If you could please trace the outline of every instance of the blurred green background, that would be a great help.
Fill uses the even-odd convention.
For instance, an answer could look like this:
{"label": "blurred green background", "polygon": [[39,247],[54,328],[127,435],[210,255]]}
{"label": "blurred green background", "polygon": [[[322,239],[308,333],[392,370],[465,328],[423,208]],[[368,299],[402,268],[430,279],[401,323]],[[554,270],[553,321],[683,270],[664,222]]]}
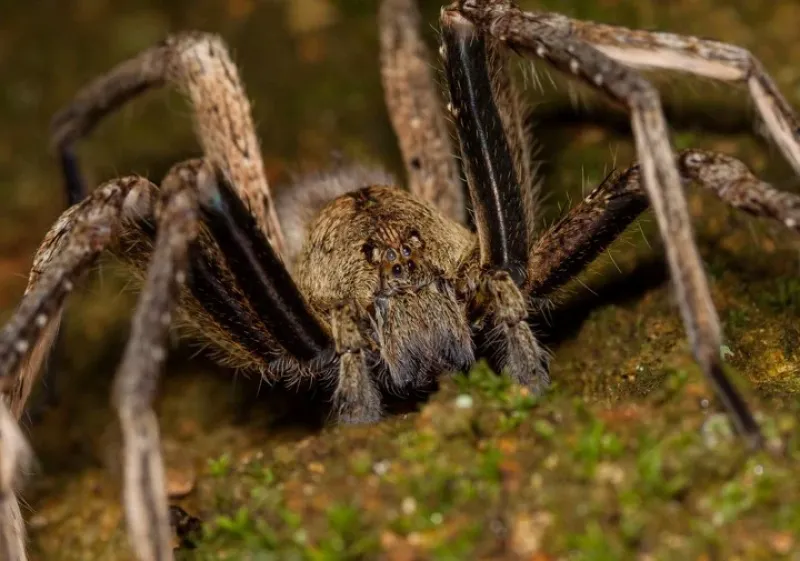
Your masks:
{"label": "blurred green background", "polygon": [[[789,530],[800,524],[800,514],[792,510],[776,521],[764,513],[785,512],[774,505],[800,504],[797,485],[779,477],[764,496],[722,486],[736,474],[698,476],[692,454],[705,454],[697,429],[706,415],[696,403],[709,394],[690,359],[666,282],[651,217],[647,215],[579,281],[566,289],[544,336],[554,352],[554,396],[527,420],[469,440],[452,452],[449,436],[429,453],[454,462],[399,474],[365,506],[360,480],[337,462],[357,451],[362,465],[414,449],[413,434],[438,434],[440,415],[449,416],[448,387],[422,414],[394,418],[375,428],[319,431],[303,419],[315,416],[306,399],[278,391],[264,402],[249,403],[259,386],[212,366],[190,346],[176,344],[159,406],[171,479],[191,490],[184,504],[216,528],[203,548],[186,558],[318,559],[361,558],[559,558],[697,558],[702,554],[772,558],[796,548]],[[196,29],[220,32],[230,45],[250,95],[270,181],[278,190],[298,174],[325,167],[339,157],[383,163],[402,178],[400,159],[383,104],[377,60],[376,2],[357,0],[108,1],[0,0],[0,317],[7,318],[21,297],[33,251],[65,204],[59,174],[48,146],[48,120],[87,81],[175,30]],[[106,396],[122,348],[135,295],[111,260],[103,263],[71,301],[56,364],[57,407],[37,409],[36,422],[26,421],[40,462],[24,493],[34,559],[126,559],[118,498],[117,434]],[[689,199],[727,336],[728,358],[762,411],[796,411],[800,383],[797,318],[800,311],[800,241],[779,228],[732,213],[707,196],[693,191]],[[548,1],[522,5],[562,11],[577,17],[719,38],[749,48],[762,60],[794,107],[800,107],[800,3],[795,0]],[[582,90],[544,79],[545,91],[526,90],[534,111],[533,130],[540,143],[550,221],[599,182],[613,165],[625,166],[634,159],[624,116]],[[198,154],[187,107],[176,94],[153,91],[107,120],[79,148],[80,159],[90,186],[120,174],[142,173],[157,181],[172,163]],[[742,88],[660,76],[676,145],[721,150],[741,158],[776,186],[800,193],[800,182],[774,149],[755,135],[755,114]],[[419,478],[484,478],[482,452],[499,449],[527,474],[552,457],[570,463],[582,438],[598,438],[597,465],[620,467],[638,502],[628,515],[642,526],[635,532],[620,521],[596,515],[625,494],[598,497],[577,491],[592,481],[553,466],[547,494],[526,478],[511,498],[490,490],[452,503],[472,516],[452,527],[430,514],[443,502],[441,489],[420,491]],[[675,521],[674,499],[640,486],[640,468],[659,443],[681,438],[685,429],[693,448],[669,451],[686,460],[669,469],[683,477],[707,481],[683,508],[689,515],[685,524]],[[738,507],[732,516],[706,533],[691,522],[718,494]],[[595,435],[598,419],[620,419],[644,396],[644,414],[609,428],[623,444],[618,456],[604,448],[605,431]],[[258,504],[273,516],[302,495],[300,519],[271,521],[267,540]],[[479,384],[472,388],[493,416],[509,398]],[[489,530],[495,510],[508,517],[505,549],[493,549],[497,535]],[[439,3],[425,0],[426,36],[433,46]],[[552,414],[555,440],[524,428]],[[792,443],[800,433],[787,416],[770,420]],[[661,399],[650,394],[677,379],[681,398]],[[750,469],[732,443],[716,461],[736,459],[741,470]],[[549,528],[534,545],[514,535],[536,535],[524,524]],[[264,485],[275,491],[265,504],[253,494]],[[773,467],[782,474],[796,458],[789,453]],[[585,396],[590,414],[576,413],[574,407]],[[273,475],[251,479],[253,464]],[[409,496],[420,508],[395,508]],[[307,494],[308,487],[326,490],[322,498]],[[559,414],[574,420],[568,427],[554,420]],[[427,523],[417,527],[414,517],[425,511]]]}

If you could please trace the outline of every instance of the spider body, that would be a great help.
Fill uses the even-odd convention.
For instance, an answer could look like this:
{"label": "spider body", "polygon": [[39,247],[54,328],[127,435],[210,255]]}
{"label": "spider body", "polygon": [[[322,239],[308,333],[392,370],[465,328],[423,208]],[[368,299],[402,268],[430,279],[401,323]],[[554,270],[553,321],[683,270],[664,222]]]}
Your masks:
{"label": "spider body", "polygon": [[435,208],[417,199],[405,190],[389,186],[367,186],[339,197],[326,206],[310,226],[307,240],[294,268],[299,288],[305,294],[312,309],[321,317],[330,318],[341,306],[350,306],[357,310],[357,320],[366,334],[367,361],[379,373],[384,365],[396,390],[408,385],[423,385],[440,372],[463,370],[472,362],[474,355],[465,303],[457,298],[456,285],[459,267],[466,262],[476,243],[475,236],[463,226],[448,219]]}
{"label": "spider body", "polygon": [[[126,519],[135,555],[144,561],[172,559],[170,523],[156,417],[152,407],[173,319],[180,315],[199,337],[216,346],[223,361],[275,381],[334,385],[332,415],[338,422],[374,422],[382,417],[381,389],[398,390],[426,385],[440,373],[467,368],[478,356],[488,356],[503,374],[539,394],[548,383],[547,354],[539,345],[530,324],[539,305],[592,261],[649,205],[655,212],[679,305],[694,356],[747,445],[760,446],[761,433],[747,405],[724,374],[720,352],[722,336],[690,224],[682,184],[696,183],[734,207],[800,231],[800,197],[767,186],[734,157],[697,150],[672,151],[657,91],[635,68],[679,69],[719,80],[745,83],[774,141],[800,173],[800,121],[760,64],[744,49],[703,39],[592,24],[555,14],[524,12],[508,0],[461,0],[441,11],[441,55],[449,98],[448,109],[458,139],[466,190],[420,29],[420,18],[413,0],[382,0],[379,18],[382,74],[387,106],[406,166],[408,192],[382,172],[360,168],[336,172],[297,185],[272,201],[245,89],[221,38],[198,32],[175,34],[88,84],[53,121],[53,143],[63,164],[70,207],[50,229],[35,257],[25,296],[0,338],[0,559],[25,560],[24,528],[13,490],[29,450],[16,422],[57,333],[65,298],[103,250],[110,250],[132,265],[144,282],[113,392],[122,430]],[[628,111],[640,161],[611,175],[556,223],[541,232],[536,229],[538,203],[532,146],[521,98],[506,64],[510,52],[539,60],[600,92]],[[142,91],[166,84],[181,90],[192,105],[203,158],[176,164],[158,186],[139,176],[111,180],[86,194],[72,148],[102,117]],[[466,222],[466,193],[470,200],[474,227]]]}

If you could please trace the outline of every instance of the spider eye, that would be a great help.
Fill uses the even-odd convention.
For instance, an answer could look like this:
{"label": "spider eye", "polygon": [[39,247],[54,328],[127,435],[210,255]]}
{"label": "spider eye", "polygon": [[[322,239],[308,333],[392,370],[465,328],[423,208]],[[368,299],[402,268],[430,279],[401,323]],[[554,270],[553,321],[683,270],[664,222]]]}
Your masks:
{"label": "spider eye", "polygon": [[404,245],[402,246],[401,247],[401,252],[404,257],[409,257],[411,254],[411,250],[408,246]]}
{"label": "spider eye", "polygon": [[400,277],[402,273],[402,268],[399,264],[395,264],[392,268],[392,273],[394,277]]}
{"label": "spider eye", "polygon": [[390,248],[386,251],[386,259],[391,262],[396,260],[397,258],[397,254],[395,250]]}

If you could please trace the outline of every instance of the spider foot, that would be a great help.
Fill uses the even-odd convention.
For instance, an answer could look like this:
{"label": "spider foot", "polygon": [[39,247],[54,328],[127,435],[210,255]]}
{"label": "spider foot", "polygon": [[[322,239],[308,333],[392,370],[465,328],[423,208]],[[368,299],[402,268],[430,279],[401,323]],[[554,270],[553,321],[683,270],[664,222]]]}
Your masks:
{"label": "spider foot", "polygon": [[363,352],[346,352],[341,356],[339,380],[333,399],[333,406],[332,411],[338,424],[367,424],[374,423],[380,420],[382,416],[382,407],[380,393],[368,374],[368,370],[363,360]]}
{"label": "spider foot", "polygon": [[503,373],[510,377],[514,382],[527,388],[535,395],[541,395],[549,385],[550,381],[549,370],[549,355],[539,344],[527,323],[520,322],[517,326],[506,329],[504,335],[508,342],[505,351],[505,362],[503,366]]}
{"label": "spider foot", "polygon": [[498,271],[487,275],[484,280],[483,293],[489,304],[488,312],[491,316],[491,324],[488,337],[500,349],[496,355],[499,368],[515,382],[530,389],[535,396],[543,393],[550,381],[548,365],[549,355],[538,342],[526,320],[528,316],[528,309],[523,295],[507,271]]}

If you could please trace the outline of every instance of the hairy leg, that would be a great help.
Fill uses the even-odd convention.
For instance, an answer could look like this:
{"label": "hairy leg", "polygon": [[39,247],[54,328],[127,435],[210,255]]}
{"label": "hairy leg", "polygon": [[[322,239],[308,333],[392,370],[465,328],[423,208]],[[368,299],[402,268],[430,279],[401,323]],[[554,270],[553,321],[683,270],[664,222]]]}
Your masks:
{"label": "hairy leg", "polygon": [[516,382],[531,389],[535,395],[541,394],[549,384],[550,380],[548,371],[549,355],[538,343],[527,322],[529,316],[528,301],[524,294],[514,283],[506,272],[502,271],[486,277],[481,288],[482,295],[489,304],[488,313],[494,318],[493,325],[488,334],[489,344],[499,349],[499,358],[506,373]]}
{"label": "hairy leg", "polygon": [[637,72],[605,55],[586,42],[571,35],[568,19],[562,16],[522,12],[508,0],[464,0],[455,7],[445,11],[445,16],[466,25],[475,25],[481,32],[491,36],[506,46],[526,56],[539,58],[595,88],[626,108],[629,112],[648,199],[655,212],[683,319],[695,357],[719,398],[724,404],[737,431],[753,447],[761,446],[762,440],[760,430],[745,402],[723,373],[720,352],[722,338],[720,325],[694,239],[693,232],[657,90]]}
{"label": "hairy leg", "polygon": [[[456,123],[478,230],[479,255],[466,264],[458,277],[466,279],[466,298],[473,301],[473,312],[488,318],[488,340],[493,349],[497,349],[499,366],[514,380],[539,393],[548,384],[547,355],[539,346],[526,320],[528,315],[527,302],[521,290],[527,271],[529,235],[517,172],[518,167],[511,149],[521,150],[521,140],[517,134],[509,92],[503,89],[504,73],[495,67],[494,81],[490,75],[490,65],[500,61],[487,53],[487,42],[467,20],[457,14],[442,11],[442,51],[450,92],[452,113]],[[498,110],[493,97],[499,85],[506,121]],[[509,130],[514,141],[510,147],[506,134]]]}
{"label": "hairy leg", "polygon": [[312,313],[287,270],[248,212],[243,202],[238,198],[230,181],[224,174],[217,172],[215,180],[215,191],[201,194],[201,206],[204,222],[221,250],[222,258],[228,266],[263,326],[287,353],[300,360],[308,362],[326,355],[333,344],[326,329]]}
{"label": "hairy leg", "polygon": [[[272,363],[281,363],[280,374],[291,376],[301,374],[296,361],[284,351],[270,333],[264,329],[258,316],[223,258],[222,252],[208,230],[203,228],[190,248],[190,267],[185,288],[181,291],[180,314],[176,319],[179,323],[181,333],[193,341],[202,343],[219,363],[244,372],[256,372],[269,379],[273,374],[271,367]],[[139,287],[144,282],[156,239],[155,219],[152,208],[149,213],[129,218],[121,229],[119,242],[113,245],[112,251],[128,268],[128,272],[140,282]]]}
{"label": "hairy leg", "polygon": [[508,51],[499,42],[487,36],[486,40],[488,73],[491,81],[493,98],[499,114],[514,163],[516,175],[520,187],[529,243],[533,243],[537,236],[537,228],[540,192],[540,183],[537,177],[537,167],[534,158],[536,148],[527,121],[528,112],[524,103],[522,95],[510,72],[511,58]]}
{"label": "hairy leg", "polygon": [[123,493],[130,544],[141,561],[172,560],[171,533],[165,483],[164,467],[160,449],[158,424],[152,406],[162,365],[167,355],[166,347],[173,314],[180,288],[186,281],[190,258],[189,249],[199,230],[197,196],[204,183],[214,182],[211,170],[199,160],[175,166],[163,181],[160,204],[156,210],[158,224],[156,241],[144,286],[138,301],[129,340],[114,381],[114,401],[120,417],[123,439],[124,483]]}
{"label": "hairy leg", "polygon": [[368,344],[359,327],[359,317],[366,317],[365,313],[359,310],[356,302],[349,302],[335,309],[331,315],[331,328],[336,347],[336,353],[339,357],[339,374],[333,397],[333,413],[339,423],[368,423],[378,421],[383,413],[380,392],[371,378],[367,358]]}
{"label": "hairy leg", "polygon": [[171,559],[170,530],[157,423],[152,407],[159,370],[166,355],[165,345],[173,311],[177,304],[179,292],[189,273],[193,271],[191,245],[197,237],[201,221],[220,248],[222,258],[263,328],[278,345],[277,355],[281,352],[317,370],[332,361],[330,339],[324,326],[311,314],[288,273],[235,192],[228,178],[205,160],[197,160],[174,167],[162,184],[162,202],[159,213],[156,239],[145,283],[133,322],[131,337],[116,379],[115,398],[123,428],[125,464],[125,501],[128,525],[134,548],[141,559]]}
{"label": "hairy leg", "polygon": [[[309,376],[323,376],[332,366],[332,345],[325,325],[312,315],[286,269],[236,194],[234,187],[225,175],[209,167],[207,172],[214,175],[213,187],[200,194],[199,205],[203,226],[190,250],[190,264],[186,286],[181,295],[181,318],[196,338],[211,342],[220,362],[247,372],[257,371],[268,381],[280,380],[290,384],[310,380]],[[140,276],[151,259],[156,232],[151,219],[138,221],[124,231],[123,239],[116,249],[117,256],[133,265],[133,273]]]}
{"label": "hairy leg", "polygon": [[487,62],[486,42],[465,18],[444,11],[442,15],[442,52],[451,100],[449,107],[456,123],[479,240],[481,265],[508,271],[517,284],[523,283],[528,254],[528,239],[519,184],[514,160],[493,95]]}
{"label": "hairy leg", "polygon": [[210,162],[228,174],[248,209],[279,255],[283,252],[283,237],[273,205],[247,96],[237,70],[222,39],[214,35],[199,33],[185,33],[171,36],[161,43],[122,63],[108,73],[96,79],[79,92],[71,103],[54,116],[51,126],[53,144],[59,151],[66,178],[70,201],[84,196],[73,152],[75,142],[90,132],[104,117],[144,91],[167,84],[177,88],[187,96],[193,106],[195,127],[204,153]]}
{"label": "hairy leg", "polygon": [[31,458],[31,450],[16,420],[9,411],[5,399],[0,399],[0,558],[10,561],[26,561],[25,542],[25,526],[15,494],[16,489],[21,482],[21,478]]}
{"label": "hairy leg", "polygon": [[19,417],[36,378],[41,364],[54,338],[55,328],[60,320],[62,307],[65,299],[85,272],[92,266],[99,254],[113,242],[118,232],[125,205],[144,193],[149,196],[150,183],[142,178],[130,177],[110,181],[101,186],[81,203],[67,210],[50,230],[36,253],[23,301],[0,333],[0,377],[5,382],[3,389],[9,400],[14,417]]}
{"label": "hairy leg", "polygon": [[25,560],[24,527],[14,496],[14,489],[18,474],[23,470],[29,451],[16,421],[20,415],[40,366],[55,336],[55,327],[59,322],[64,301],[79,279],[91,266],[99,255],[113,240],[119,227],[121,215],[130,195],[149,190],[150,184],[142,178],[124,178],[106,183],[93,192],[89,198],[65,212],[49,232],[36,254],[25,295],[19,307],[0,333],[0,388],[3,394],[0,400],[0,552],[2,559]]}
{"label": "hairy leg", "polygon": [[746,83],[751,97],[772,138],[798,174],[800,174],[800,121],[796,113],[786,100],[760,62],[746,49],[721,42],[670,33],[627,29],[622,27],[573,20],[569,20],[572,34],[608,56],[624,64],[642,68],[675,70],[732,83]]}
{"label": "hairy leg", "polygon": [[[649,204],[642,184],[641,167],[637,164],[620,173],[614,172],[566,215],[544,233],[532,250],[526,287],[532,298],[545,298],[578,273],[612,243]],[[757,178],[742,162],[730,156],[712,152],[688,149],[680,152],[677,157],[678,168],[685,183],[694,183],[712,192],[730,206],[752,215],[772,219],[795,231],[800,233],[800,196],[778,190]]]}
{"label": "hairy leg", "polygon": [[[86,199],[67,210],[49,232],[36,255],[25,299],[0,335],[0,386],[13,412],[19,416],[54,334],[53,325],[59,322],[64,299],[102,251],[112,246],[123,259],[148,272],[130,339],[117,379],[115,395],[123,427],[126,462],[125,492],[128,521],[134,547],[141,559],[160,559],[172,554],[156,422],[150,408],[160,365],[166,354],[164,343],[182,284],[188,283],[181,301],[204,329],[213,325],[243,347],[262,372],[273,360],[297,374],[299,363],[312,367],[301,372],[316,371],[332,362],[327,333],[308,311],[286,271],[227,180],[221,181],[212,166],[202,159],[175,166],[163,182],[157,227],[152,226],[156,188],[144,179],[135,177],[111,181],[97,189]],[[15,554],[13,559],[23,559],[24,530],[13,495],[14,475],[24,459],[24,440],[9,412],[10,424],[0,415],[0,474],[0,490],[4,498],[0,508],[0,546]],[[200,224],[197,207],[198,194],[208,230],[203,232],[205,243],[194,245]],[[278,334],[268,331],[268,327],[281,327]]]}
{"label": "hairy leg", "polygon": [[381,51],[381,71],[387,107],[392,124],[398,138],[402,155],[409,178],[409,186],[412,193],[434,204],[446,216],[460,223],[465,222],[466,210],[461,181],[447,124],[442,113],[442,101],[437,88],[427,50],[421,35],[421,20],[415,0],[382,0],[379,16]]}

